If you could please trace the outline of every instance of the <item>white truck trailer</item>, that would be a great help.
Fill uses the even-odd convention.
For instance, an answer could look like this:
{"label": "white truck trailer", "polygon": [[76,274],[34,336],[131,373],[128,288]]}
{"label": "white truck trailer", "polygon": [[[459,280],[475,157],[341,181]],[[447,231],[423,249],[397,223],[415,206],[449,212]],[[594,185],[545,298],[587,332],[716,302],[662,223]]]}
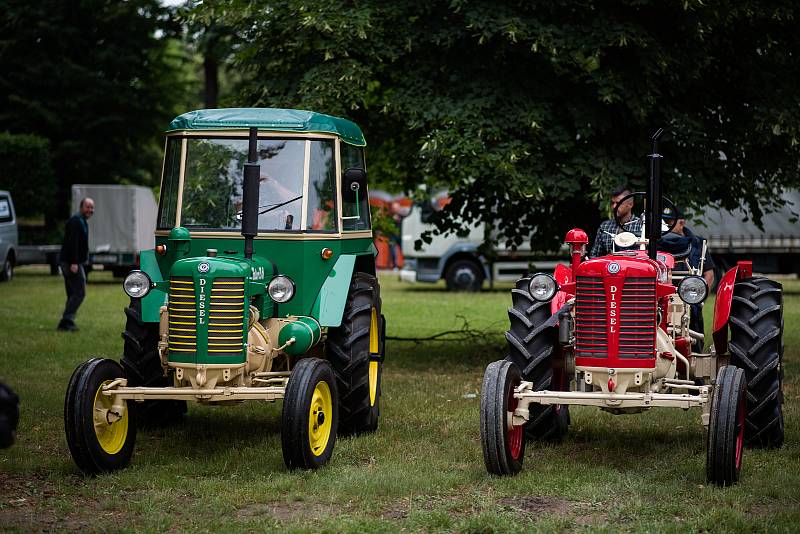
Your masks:
{"label": "white truck trailer", "polygon": [[81,199],[88,197],[95,201],[95,213],[89,221],[89,263],[94,266],[102,265],[104,270],[111,270],[116,277],[125,276],[130,270],[138,267],[139,260],[138,251],[154,248],[155,225],[157,218],[157,203],[151,189],[143,186],[118,185],[76,184],[72,188],[72,213],[77,212]]}

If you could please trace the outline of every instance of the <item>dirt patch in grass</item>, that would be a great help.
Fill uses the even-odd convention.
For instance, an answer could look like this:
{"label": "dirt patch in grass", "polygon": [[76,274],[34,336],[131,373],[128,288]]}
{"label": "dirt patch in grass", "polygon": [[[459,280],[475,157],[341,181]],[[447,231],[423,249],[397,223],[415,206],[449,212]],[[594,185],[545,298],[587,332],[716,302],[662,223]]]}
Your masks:
{"label": "dirt patch in grass", "polygon": [[514,497],[498,499],[497,504],[502,507],[510,508],[534,520],[542,515],[554,515],[572,518],[578,525],[585,526],[601,525],[607,521],[607,514],[593,511],[593,505],[589,503],[571,501],[545,496],[526,496],[524,497]]}
{"label": "dirt patch in grass", "polygon": [[[0,527],[11,529],[18,529],[28,532],[59,531],[78,531],[85,530],[101,519],[109,524],[116,524],[125,515],[121,512],[104,509],[98,501],[74,495],[68,496],[53,485],[48,474],[36,472],[23,475],[19,474],[0,473]],[[73,511],[61,514],[53,507],[52,502],[57,499],[69,499]],[[78,477],[69,477],[65,479],[69,486],[78,487],[84,485],[84,481]]]}

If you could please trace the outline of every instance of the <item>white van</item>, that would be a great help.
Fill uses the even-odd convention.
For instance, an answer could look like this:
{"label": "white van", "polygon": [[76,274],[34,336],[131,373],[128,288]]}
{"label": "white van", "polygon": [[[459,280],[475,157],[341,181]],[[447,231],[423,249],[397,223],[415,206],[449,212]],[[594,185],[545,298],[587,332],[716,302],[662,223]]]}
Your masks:
{"label": "white van", "polygon": [[16,264],[18,241],[18,232],[16,216],[10,193],[0,189],[0,282],[10,281],[13,276],[13,271]]}

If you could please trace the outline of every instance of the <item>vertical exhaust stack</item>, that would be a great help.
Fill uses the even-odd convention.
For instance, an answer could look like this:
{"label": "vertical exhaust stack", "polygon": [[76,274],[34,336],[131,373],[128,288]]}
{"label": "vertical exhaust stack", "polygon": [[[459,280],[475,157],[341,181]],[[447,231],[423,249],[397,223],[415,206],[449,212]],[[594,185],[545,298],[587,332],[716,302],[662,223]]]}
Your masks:
{"label": "vertical exhaust stack", "polygon": [[650,160],[650,176],[648,184],[647,195],[646,218],[645,223],[647,232],[648,246],[648,255],[652,260],[657,260],[657,248],[658,242],[661,236],[661,225],[662,205],[660,175],[660,165],[662,157],[658,152],[658,141],[663,133],[663,129],[659,128],[652,136],[653,147],[652,152],[649,156]]}
{"label": "vertical exhaust stack", "polygon": [[249,129],[249,137],[248,160],[244,165],[242,219],[241,234],[245,237],[244,250],[244,255],[247,260],[253,257],[253,238],[257,235],[258,225],[260,165],[257,164],[257,128],[253,127]]}

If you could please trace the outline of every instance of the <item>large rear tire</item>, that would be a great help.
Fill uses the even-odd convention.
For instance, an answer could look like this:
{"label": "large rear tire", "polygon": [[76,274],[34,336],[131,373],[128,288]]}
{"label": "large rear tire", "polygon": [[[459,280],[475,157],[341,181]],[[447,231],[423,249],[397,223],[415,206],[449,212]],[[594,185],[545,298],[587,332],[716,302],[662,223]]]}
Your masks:
{"label": "large rear tire", "polygon": [[289,469],[316,469],[329,461],[336,441],[338,411],[337,406],[336,381],[329,362],[316,358],[304,358],[294,368],[287,384],[282,413],[281,439],[284,462]]}
{"label": "large rear tire", "polygon": [[741,468],[745,429],[745,400],[746,384],[743,370],[730,365],[719,368],[713,395],[707,440],[707,482],[722,486],[728,486],[737,483]]}
{"label": "large rear tire", "polygon": [[784,425],[782,409],[783,399],[782,384],[783,372],[782,363],[783,343],[782,284],[762,277],[755,277],[735,283],[730,318],[731,339],[729,345],[730,363],[744,370],[747,382],[746,421],[745,438],[747,447],[781,448],[784,440]]}
{"label": "large rear tire", "polygon": [[385,325],[381,310],[380,289],[376,277],[358,271],[353,277],[350,285],[341,325],[328,331],[326,351],[336,377],[339,396],[339,431],[342,435],[368,433],[377,430],[380,413],[380,390],[382,370],[383,348],[385,344]]}
{"label": "large rear tire", "polygon": [[[532,382],[534,391],[548,390],[562,391],[567,389],[568,382],[564,373],[553,370],[553,361],[559,349],[556,328],[545,324],[550,317],[550,302],[539,302],[533,299],[528,290],[529,278],[522,278],[516,282],[516,286],[512,291],[512,306],[508,311],[511,328],[505,333],[509,351],[506,360],[513,362],[521,371],[523,380]],[[547,405],[532,403],[530,407],[530,420],[526,427],[527,439],[556,442],[562,441],[567,432],[570,421],[568,405]]]}
{"label": "large rear tire", "polygon": [[133,453],[137,428],[135,415],[132,413],[134,402],[124,401],[125,409],[121,415],[112,411],[113,398],[102,394],[102,387],[116,379],[124,377],[123,369],[116,361],[96,358],[87,361],[78,366],[70,379],[65,398],[64,415],[65,431],[70,452],[77,466],[88,476],[121,469],[128,465]]}
{"label": "large rear tire", "polygon": [[506,360],[500,360],[490,364],[485,371],[480,400],[480,424],[481,440],[485,465],[488,473],[498,475],[514,475],[522,469],[526,442],[523,426],[510,426],[510,415],[516,409],[518,401],[513,395],[515,389],[521,382],[520,372],[516,365]]}
{"label": "large rear tire", "polygon": [[[123,356],[121,363],[131,387],[167,387],[172,385],[168,378],[164,376],[157,348],[158,338],[158,325],[144,322],[141,317],[141,299],[131,299],[130,306],[124,310],[127,317],[126,328],[122,335],[124,341]],[[141,426],[164,426],[180,421],[187,410],[186,401],[176,400],[148,400],[137,404],[137,416]]]}

